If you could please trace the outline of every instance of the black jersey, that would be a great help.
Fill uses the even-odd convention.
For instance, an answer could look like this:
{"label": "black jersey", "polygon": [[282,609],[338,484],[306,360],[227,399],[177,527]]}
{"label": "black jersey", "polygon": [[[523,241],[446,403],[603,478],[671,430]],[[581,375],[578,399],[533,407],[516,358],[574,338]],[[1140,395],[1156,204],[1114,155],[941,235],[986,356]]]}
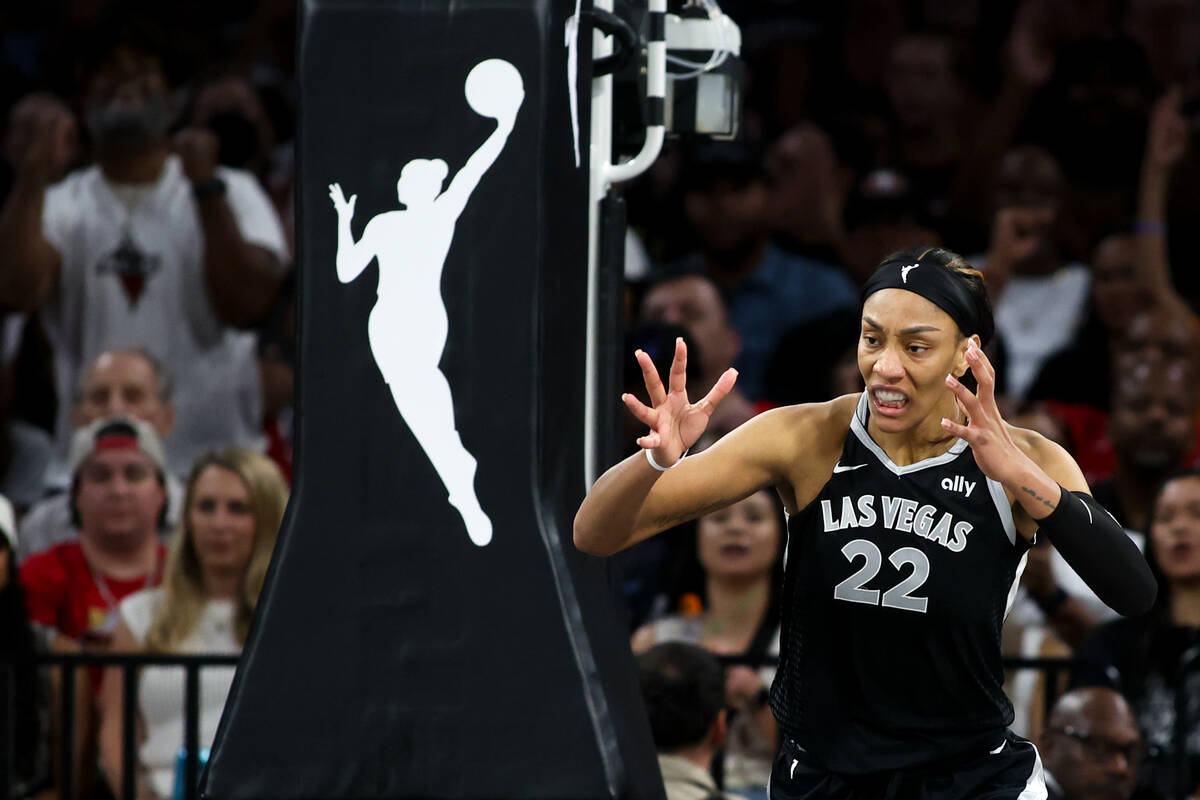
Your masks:
{"label": "black jersey", "polygon": [[943,455],[898,468],[867,433],[868,399],[864,393],[852,420],[840,460],[817,498],[789,520],[780,667],[771,690],[771,703],[783,731],[830,771],[856,774],[904,767],[997,745],[1013,718],[1012,706],[1002,689],[1001,626],[1013,599],[1029,545],[1016,532],[1010,506],[1000,484],[983,476],[966,442],[960,439]]}

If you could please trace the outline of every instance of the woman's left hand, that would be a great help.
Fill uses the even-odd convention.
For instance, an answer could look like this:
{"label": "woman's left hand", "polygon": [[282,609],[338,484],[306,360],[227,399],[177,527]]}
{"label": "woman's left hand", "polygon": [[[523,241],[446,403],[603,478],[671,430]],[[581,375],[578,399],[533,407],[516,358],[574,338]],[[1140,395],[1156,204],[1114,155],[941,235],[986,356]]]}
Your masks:
{"label": "woman's left hand", "polygon": [[1030,469],[1032,461],[1014,442],[999,411],[994,394],[995,382],[995,370],[977,343],[972,338],[968,343],[966,355],[969,367],[978,384],[978,391],[974,394],[951,375],[947,375],[946,383],[968,416],[968,425],[963,425],[944,418],[940,423],[946,431],[967,441],[981,470],[986,476],[1006,485],[1017,480]]}

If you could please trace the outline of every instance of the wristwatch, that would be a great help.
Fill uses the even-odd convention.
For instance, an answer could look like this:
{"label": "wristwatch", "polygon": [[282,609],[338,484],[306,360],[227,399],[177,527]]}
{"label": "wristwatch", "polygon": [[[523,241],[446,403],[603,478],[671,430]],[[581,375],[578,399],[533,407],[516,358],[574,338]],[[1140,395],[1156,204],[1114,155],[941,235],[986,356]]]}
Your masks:
{"label": "wristwatch", "polygon": [[214,177],[204,181],[199,181],[192,184],[193,195],[198,199],[210,197],[225,196],[227,189],[227,185],[222,179]]}

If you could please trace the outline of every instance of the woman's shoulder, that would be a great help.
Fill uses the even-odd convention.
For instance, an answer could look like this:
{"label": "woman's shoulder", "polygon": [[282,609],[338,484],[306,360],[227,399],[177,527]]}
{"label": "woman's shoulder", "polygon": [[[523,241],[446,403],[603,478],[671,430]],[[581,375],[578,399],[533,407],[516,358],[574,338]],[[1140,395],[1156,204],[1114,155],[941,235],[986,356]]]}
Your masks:
{"label": "woman's shoulder", "polygon": [[777,431],[770,431],[774,441],[782,443],[784,460],[782,467],[788,478],[788,494],[784,494],[784,501],[791,512],[806,506],[828,480],[836,463],[841,456],[858,403],[858,395],[845,395],[826,402],[790,406],[778,410],[782,421]]}
{"label": "woman's shoulder", "polygon": [[1018,426],[1005,422],[1005,426],[1014,444],[1027,456],[1040,465],[1047,460],[1069,455],[1063,447],[1051,439],[1036,431]]}
{"label": "woman's shoulder", "polygon": [[853,413],[855,400],[852,395],[825,402],[782,406],[762,412],[719,439],[701,454],[706,458],[717,458],[733,454],[766,465],[772,472],[793,477],[797,465],[820,464],[828,453],[830,468],[840,453]]}
{"label": "woman's shoulder", "polygon": [[119,611],[123,621],[139,644],[143,644],[147,633],[155,615],[162,601],[163,594],[160,586],[136,591],[122,600],[119,606]]}
{"label": "woman's shoulder", "polygon": [[795,424],[835,424],[843,425],[848,429],[860,399],[859,394],[845,394],[827,401],[783,406],[764,413],[785,416]]}
{"label": "woman's shoulder", "polygon": [[761,428],[761,435],[771,437],[777,441],[791,441],[808,452],[826,445],[834,447],[839,451],[849,429],[858,401],[858,395],[845,395],[825,402],[790,405],[768,410],[750,421]]}
{"label": "woman's shoulder", "polygon": [[1005,423],[1006,428],[1013,442],[1023,454],[1030,458],[1036,465],[1046,471],[1053,478],[1066,485],[1067,481],[1078,476],[1079,469],[1074,459],[1064,447],[1042,434],[1032,430]]}

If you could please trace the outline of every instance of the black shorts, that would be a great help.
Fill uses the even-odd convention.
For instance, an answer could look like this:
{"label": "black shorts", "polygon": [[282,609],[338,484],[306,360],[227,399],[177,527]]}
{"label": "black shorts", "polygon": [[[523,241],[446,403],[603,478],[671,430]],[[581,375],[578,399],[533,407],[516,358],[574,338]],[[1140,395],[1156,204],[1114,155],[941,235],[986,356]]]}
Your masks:
{"label": "black shorts", "polygon": [[956,760],[951,764],[913,767],[908,769],[861,775],[845,775],[827,772],[815,764],[797,744],[786,738],[774,763],[769,782],[769,799],[775,800],[1045,800],[1047,796],[1040,756],[1032,743],[1007,731],[1004,741],[992,752]]}

